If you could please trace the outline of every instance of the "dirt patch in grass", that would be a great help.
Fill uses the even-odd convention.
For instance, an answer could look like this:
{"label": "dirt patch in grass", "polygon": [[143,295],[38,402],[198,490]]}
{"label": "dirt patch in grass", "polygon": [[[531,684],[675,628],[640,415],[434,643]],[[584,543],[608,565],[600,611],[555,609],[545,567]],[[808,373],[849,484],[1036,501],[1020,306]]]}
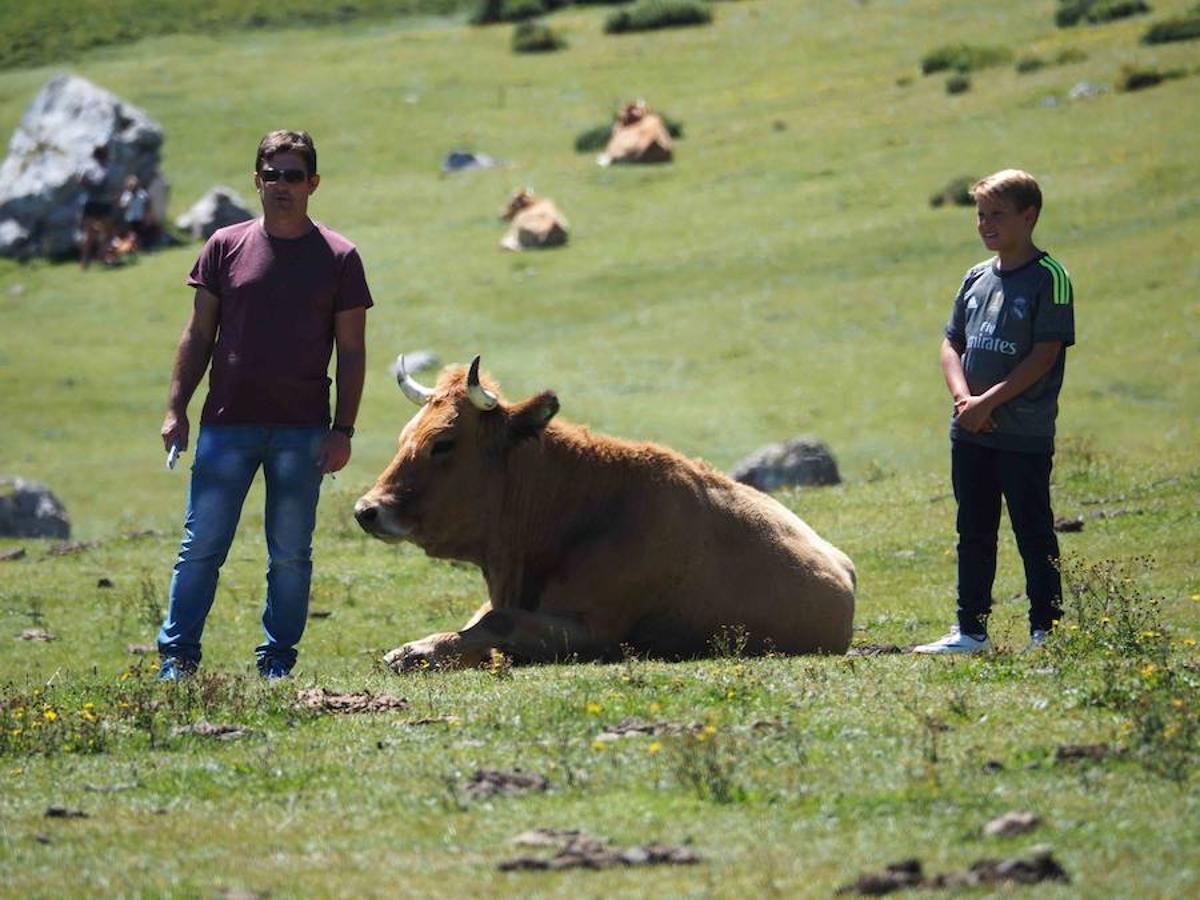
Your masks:
{"label": "dirt patch in grass", "polygon": [[1031,812],[1025,811],[1010,811],[990,821],[983,826],[983,833],[988,836],[1001,837],[1027,833],[1038,827],[1042,822],[1041,817]]}
{"label": "dirt patch in grass", "polygon": [[510,770],[478,769],[467,781],[463,787],[463,793],[468,799],[475,800],[485,799],[497,795],[517,795],[535,791],[546,791],[550,785],[549,781],[543,776],[536,773],[528,773],[520,769]]}
{"label": "dirt patch in grass", "polygon": [[22,631],[17,640],[39,642],[51,642],[58,639],[55,635],[41,628],[33,628]]}
{"label": "dirt patch in grass", "polygon": [[248,737],[254,734],[253,730],[236,725],[213,723],[202,720],[190,725],[178,726],[172,730],[172,736],[178,736],[193,735],[211,738],[221,741],[231,741]]}
{"label": "dirt patch in grass", "polygon": [[409,705],[408,699],[385,694],[375,695],[368,692],[352,693],[332,693],[320,687],[298,691],[296,700],[300,707],[313,711],[327,713],[371,713],[401,711],[406,710]]}
{"label": "dirt patch in grass", "polygon": [[1061,745],[1056,748],[1055,762],[1059,764],[1083,760],[1102,761],[1114,753],[1107,744],[1087,744],[1085,745]]}
{"label": "dirt patch in grass", "polygon": [[638,717],[630,716],[624,718],[614,725],[608,726],[596,736],[595,741],[610,741],[628,737],[691,734],[696,734],[703,730],[703,723],[648,722]]}
{"label": "dirt patch in grass", "polygon": [[602,869],[618,866],[663,865],[690,865],[700,863],[703,859],[689,847],[654,843],[622,849],[611,847],[606,839],[588,834],[579,830],[564,830],[540,828],[520,835],[513,839],[513,843],[525,846],[553,848],[557,851],[551,856],[521,856],[501,861],[497,867],[502,871],[530,870],[537,871],[550,871],[573,868]]}
{"label": "dirt patch in grass", "polygon": [[51,557],[59,557],[76,555],[98,546],[100,542],[96,541],[77,541],[62,542],[53,544],[46,549],[46,556]]}
{"label": "dirt patch in grass", "polygon": [[900,654],[906,652],[905,649],[893,644],[865,644],[851,647],[845,655],[852,657],[867,657],[885,655]]}
{"label": "dirt patch in grass", "polygon": [[82,810],[69,808],[64,806],[57,805],[53,805],[46,808],[45,815],[48,818],[90,818],[89,814]]}
{"label": "dirt patch in grass", "polygon": [[982,859],[971,864],[965,871],[926,876],[921,861],[913,858],[890,864],[882,871],[864,874],[853,882],[841,887],[835,892],[839,895],[878,896],[898,891],[917,888],[930,889],[949,889],[1007,884],[1036,884],[1045,881],[1070,882],[1070,877],[1054,858],[1048,847],[1034,847],[1026,858],[1016,857],[1002,860]]}

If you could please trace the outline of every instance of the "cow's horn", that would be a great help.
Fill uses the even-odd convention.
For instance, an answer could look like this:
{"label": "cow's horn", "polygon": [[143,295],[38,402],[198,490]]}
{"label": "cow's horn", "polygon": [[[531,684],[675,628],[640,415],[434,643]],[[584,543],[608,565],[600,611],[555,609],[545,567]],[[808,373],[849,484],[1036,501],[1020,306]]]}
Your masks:
{"label": "cow's horn", "polygon": [[472,404],[481,411],[488,411],[494,409],[498,403],[498,398],[487,390],[480,384],[479,375],[480,356],[476,355],[470,366],[467,379],[468,393]]}
{"label": "cow's horn", "polygon": [[430,400],[434,392],[418,383],[409,376],[406,370],[403,353],[397,357],[394,367],[397,382],[404,395],[414,403],[418,405],[424,405]]}

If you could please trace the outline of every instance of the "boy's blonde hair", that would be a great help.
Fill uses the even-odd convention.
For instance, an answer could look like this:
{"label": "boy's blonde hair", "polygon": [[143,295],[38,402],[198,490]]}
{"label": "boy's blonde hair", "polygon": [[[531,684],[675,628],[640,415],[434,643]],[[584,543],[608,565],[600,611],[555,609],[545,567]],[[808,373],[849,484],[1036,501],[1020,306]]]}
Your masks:
{"label": "boy's blonde hair", "polygon": [[985,177],[974,183],[969,190],[970,197],[975,201],[984,198],[1004,197],[1012,200],[1019,213],[1032,206],[1040,211],[1042,204],[1042,193],[1036,180],[1030,173],[1017,169],[1005,169]]}

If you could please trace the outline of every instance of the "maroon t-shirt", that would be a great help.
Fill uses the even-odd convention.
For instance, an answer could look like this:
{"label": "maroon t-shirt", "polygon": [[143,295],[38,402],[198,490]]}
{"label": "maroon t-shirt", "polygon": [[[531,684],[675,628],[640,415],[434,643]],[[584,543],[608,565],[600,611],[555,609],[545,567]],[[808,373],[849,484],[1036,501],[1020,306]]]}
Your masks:
{"label": "maroon t-shirt", "polygon": [[208,291],[220,299],[219,326],[209,374],[209,390],[200,423],[214,425],[237,424],[323,426],[330,422],[328,368],[334,344],[334,315],[342,311],[373,306],[360,257],[353,243],[318,223],[302,238],[284,239],[268,236],[261,221],[256,219],[217,230],[207,242],[186,283]]}

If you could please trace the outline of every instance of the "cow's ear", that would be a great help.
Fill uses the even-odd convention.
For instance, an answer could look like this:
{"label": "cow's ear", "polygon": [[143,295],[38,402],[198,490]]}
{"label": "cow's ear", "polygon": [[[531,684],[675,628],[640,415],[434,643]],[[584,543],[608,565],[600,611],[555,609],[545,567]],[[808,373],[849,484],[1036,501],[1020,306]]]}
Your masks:
{"label": "cow's ear", "polygon": [[546,391],[512,408],[509,418],[509,430],[514,441],[535,436],[541,432],[559,410],[559,402],[554,392]]}

